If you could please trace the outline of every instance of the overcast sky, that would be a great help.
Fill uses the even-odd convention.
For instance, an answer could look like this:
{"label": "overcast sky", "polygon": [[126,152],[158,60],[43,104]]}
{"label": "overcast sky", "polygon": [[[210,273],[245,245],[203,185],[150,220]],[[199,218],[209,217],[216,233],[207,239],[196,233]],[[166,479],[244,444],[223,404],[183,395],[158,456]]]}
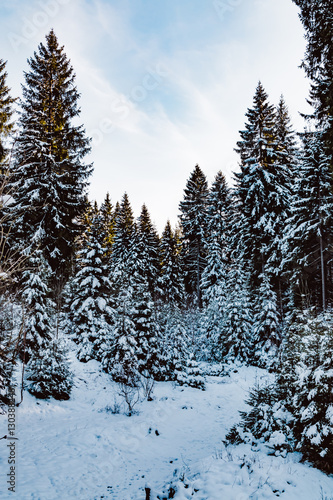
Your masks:
{"label": "overcast sky", "polygon": [[283,92],[296,130],[302,130],[304,123],[297,112],[309,110],[306,103],[309,85],[300,66],[305,48],[303,29],[298,17],[298,9],[290,0],[5,0],[0,0],[0,58],[7,60],[8,82],[14,96],[20,96],[23,71],[28,70],[27,62],[52,26],[71,61],[77,76],[76,83],[81,96],[81,122],[93,139],[92,152],[88,159],[94,162],[95,170],[91,180],[90,197],[101,203],[108,190],[114,204],[127,191],[136,216],[145,202],[160,232],[168,219],[175,224],[186,181],[198,162],[211,183],[218,170],[222,170],[231,184],[232,174],[238,167],[238,159],[233,150],[244,126],[246,109],[250,107],[257,83],[261,81],[269,96],[272,104],[276,104]]}

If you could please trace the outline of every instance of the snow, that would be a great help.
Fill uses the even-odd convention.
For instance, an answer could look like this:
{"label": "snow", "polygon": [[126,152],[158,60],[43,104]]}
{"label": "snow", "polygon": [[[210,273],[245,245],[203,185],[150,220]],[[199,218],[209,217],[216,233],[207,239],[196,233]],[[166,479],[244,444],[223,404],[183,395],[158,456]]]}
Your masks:
{"label": "snow", "polygon": [[[225,448],[222,441],[230,427],[239,420],[238,410],[246,410],[244,400],[256,380],[263,383],[272,377],[263,370],[247,367],[238,367],[231,371],[229,376],[206,376],[206,390],[177,386],[170,382],[155,383],[152,401],[141,401],[135,406],[136,414],[130,417],[125,414],[124,402],[119,395],[119,388],[100,368],[99,362],[79,363],[71,352],[72,368],[75,375],[75,386],[69,401],[37,400],[25,391],[23,403],[17,409],[17,481],[16,494],[7,491],[6,482],[8,451],[6,439],[0,440],[0,499],[11,498],[45,500],[71,499],[90,500],[103,498],[117,500],[143,500],[145,484],[150,484],[153,500],[173,481],[177,486],[176,500],[191,498],[201,500],[272,499],[279,495],[286,500],[312,500],[321,498],[321,491],[328,495],[333,493],[333,479],[306,464],[299,464],[299,454],[289,454],[286,458],[269,456],[265,450],[251,450],[251,444]],[[7,417],[0,416],[0,438],[7,433]],[[185,478],[184,482],[177,480],[183,474]],[[16,389],[18,399],[20,390]]]}

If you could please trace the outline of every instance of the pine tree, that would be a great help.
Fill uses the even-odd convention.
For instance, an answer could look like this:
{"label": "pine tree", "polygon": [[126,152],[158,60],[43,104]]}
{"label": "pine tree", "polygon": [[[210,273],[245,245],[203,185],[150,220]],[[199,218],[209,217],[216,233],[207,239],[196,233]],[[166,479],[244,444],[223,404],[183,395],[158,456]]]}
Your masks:
{"label": "pine tree", "polygon": [[180,219],[183,235],[183,240],[184,264],[186,271],[186,289],[189,294],[195,297],[195,302],[198,307],[202,307],[201,279],[202,273],[206,263],[206,253],[204,243],[207,230],[207,218],[206,220],[207,207],[208,187],[206,177],[197,164],[187,183],[184,193],[184,198],[179,207],[181,212]]}
{"label": "pine tree", "polygon": [[177,238],[171,227],[170,222],[168,221],[162,234],[160,250],[161,254],[161,271],[158,280],[159,295],[163,303],[166,304],[176,305],[180,308],[184,303],[184,295],[185,291],[180,259],[180,253],[177,242]]}
{"label": "pine tree", "polygon": [[133,322],[137,347],[138,366],[140,373],[146,372],[155,378],[159,378],[159,374],[162,361],[159,346],[158,331],[155,319],[154,308],[154,303],[149,288],[149,281],[146,270],[145,255],[141,253],[140,238],[139,233],[133,241],[129,261],[130,274],[129,281],[131,293],[131,305],[132,307],[130,317]]}
{"label": "pine tree", "polygon": [[276,363],[277,359],[278,348],[281,342],[281,319],[279,315],[276,293],[272,289],[269,277],[264,270],[264,274],[260,275],[261,283],[259,290],[257,302],[255,309],[254,322],[254,328],[255,362],[261,366],[266,367]]}
{"label": "pine tree", "polygon": [[304,297],[306,297],[309,305],[316,305],[324,310],[333,299],[332,280],[332,244],[333,236],[332,229],[333,207],[333,182],[329,169],[329,160],[323,149],[321,134],[308,132],[303,134],[303,150],[298,171],[298,177],[295,187],[295,194],[292,207],[292,212],[287,225],[285,238],[287,249],[283,265],[294,285],[294,291],[297,295],[296,306],[300,306]]}
{"label": "pine tree", "polygon": [[38,356],[41,351],[46,349],[46,347],[53,337],[54,332],[53,317],[55,309],[55,303],[49,298],[50,292],[48,284],[51,271],[48,264],[43,257],[41,251],[36,250],[29,259],[27,269],[23,272],[22,281],[22,299],[27,312],[27,318],[25,323],[26,335],[26,344],[22,349],[26,349],[27,359],[35,355]]}
{"label": "pine tree", "polygon": [[220,337],[217,341],[219,346],[219,349],[222,354],[222,359],[233,361],[238,360],[242,362],[252,361],[254,344],[253,333],[253,320],[251,303],[248,297],[248,288],[246,276],[240,268],[235,265],[229,271],[227,290],[227,295],[228,299],[226,302],[223,326]]}
{"label": "pine tree", "polygon": [[228,186],[225,177],[220,170],[215,177],[214,181],[209,191],[207,202],[207,232],[208,238],[214,233],[221,251],[221,255],[227,256],[229,252],[228,234],[230,229],[230,219],[232,207],[232,201],[230,188]]}
{"label": "pine tree", "polygon": [[103,203],[100,208],[100,213],[102,218],[105,237],[104,245],[106,249],[106,253],[107,257],[110,257],[112,252],[112,248],[114,240],[115,234],[115,214],[110,198],[109,193],[107,193]]}
{"label": "pine tree", "polygon": [[333,148],[333,65],[333,25],[332,18],[333,4],[332,0],[293,0],[296,5],[300,8],[300,18],[306,31],[307,48],[304,61],[302,65],[307,75],[312,81],[310,96],[310,101],[314,109],[314,116],[324,131],[323,138],[327,155],[329,156],[330,165],[333,169],[333,158],[332,154]]}
{"label": "pine tree", "polygon": [[36,248],[37,243],[54,274],[52,281],[55,289],[66,279],[74,249],[74,242],[80,231],[80,227],[77,220],[84,208],[84,196],[87,185],[87,179],[91,172],[91,166],[82,163],[82,159],[90,151],[89,142],[82,127],[73,125],[73,121],[80,115],[78,104],[79,95],[75,86],[75,75],[69,62],[52,29],[46,37],[46,45],[40,44],[37,51],[29,61],[30,69],[25,75],[25,84],[21,101],[20,132],[16,142],[15,162],[11,171],[11,181],[9,185],[13,191],[13,202],[10,207],[14,225],[13,238],[15,246],[21,248]]}
{"label": "pine tree", "polygon": [[158,318],[157,320],[160,331],[162,357],[165,361],[165,370],[163,370],[163,364],[162,362],[160,372],[162,379],[173,380],[177,380],[178,376],[183,372],[186,364],[186,360],[188,356],[189,340],[186,332],[184,314],[173,302],[163,305],[158,312]]}
{"label": "pine tree", "polygon": [[7,168],[4,164],[8,151],[6,142],[8,138],[13,131],[14,123],[11,121],[13,113],[13,105],[17,99],[10,97],[10,90],[6,84],[7,75],[6,68],[6,62],[0,58],[0,186],[1,184],[1,176]]}
{"label": "pine tree", "polygon": [[295,434],[298,449],[303,453],[303,458],[309,460],[328,473],[333,473],[333,424],[332,420],[333,410],[332,392],[333,388],[333,320],[331,315],[322,315],[317,317],[309,317],[303,329],[303,342],[300,362],[296,369],[297,378],[295,384],[294,409],[297,420],[295,427]]}
{"label": "pine tree", "polygon": [[135,326],[131,318],[131,291],[126,287],[118,296],[117,306],[114,317],[114,327],[112,333],[111,341],[103,354],[102,361],[104,368],[112,377],[117,382],[132,387],[137,387],[139,383],[139,361],[137,355],[137,348]]}
{"label": "pine tree", "polygon": [[256,291],[260,285],[259,277],[268,261],[271,257],[271,275],[278,274],[277,268],[279,263],[272,256],[278,239],[282,236],[281,232],[287,216],[287,209],[289,205],[290,176],[286,165],[281,160],[275,126],[276,114],[274,108],[268,102],[268,97],[259,81],[254,98],[254,107],[246,112],[248,122],[244,131],[240,132],[242,140],[237,143],[241,161],[241,173],[235,173],[236,182],[237,216],[235,223],[234,237],[238,242],[238,250],[251,273],[251,289],[254,299]]}
{"label": "pine tree", "polygon": [[91,227],[85,245],[79,253],[79,269],[72,282],[72,289],[74,294],[71,298],[70,311],[71,323],[70,327],[73,334],[73,339],[78,345],[78,350],[77,355],[79,360],[83,361],[87,361],[91,359],[101,359],[109,341],[110,333],[110,329],[113,322],[113,312],[109,304],[111,287],[108,277],[108,270],[103,261],[105,250],[101,243],[102,222],[100,216],[98,215],[93,218]]}
{"label": "pine tree", "polygon": [[31,394],[38,398],[44,399],[52,397],[58,400],[65,400],[69,399],[73,382],[73,374],[70,369],[67,356],[68,350],[64,339],[53,339],[47,342],[45,348],[41,349],[33,355],[27,366],[26,378],[28,382],[28,389]]}
{"label": "pine tree", "polygon": [[9,401],[8,392],[12,379],[12,375],[15,362],[13,358],[14,352],[14,345],[15,337],[13,336],[13,332],[15,325],[12,312],[11,297],[4,294],[0,294],[0,415],[5,412],[5,408]]}
{"label": "pine tree", "polygon": [[150,215],[146,206],[147,205],[143,205],[138,221],[137,242],[138,248],[137,250],[140,256],[140,258],[144,267],[143,273],[146,277],[148,281],[149,291],[153,299],[156,300],[157,296],[157,281],[160,270],[160,244],[159,237],[156,230],[151,221]]}
{"label": "pine tree", "polygon": [[131,247],[134,235],[135,228],[134,217],[133,213],[127,193],[125,193],[120,204],[117,212],[115,222],[115,235],[113,247],[113,251],[112,260],[114,264],[119,260],[126,260]]}
{"label": "pine tree", "polygon": [[202,329],[205,347],[207,360],[221,361],[222,357],[222,347],[220,341],[221,336],[224,329],[225,311],[227,299],[227,293],[226,289],[227,285],[226,275],[227,273],[226,260],[224,256],[225,249],[221,247],[217,232],[212,229],[213,233],[209,236],[209,242],[207,246],[208,255],[207,260],[207,265],[203,273],[202,278],[203,302],[205,306],[202,316],[201,331]]}

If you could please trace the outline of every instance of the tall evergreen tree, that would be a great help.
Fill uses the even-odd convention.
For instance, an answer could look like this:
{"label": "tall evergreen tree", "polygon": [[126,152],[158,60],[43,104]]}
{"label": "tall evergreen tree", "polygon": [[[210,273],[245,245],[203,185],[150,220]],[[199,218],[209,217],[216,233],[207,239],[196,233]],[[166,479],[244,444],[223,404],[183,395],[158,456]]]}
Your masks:
{"label": "tall evergreen tree", "polygon": [[292,212],[287,225],[285,238],[287,245],[287,249],[284,261],[284,266],[294,285],[294,290],[297,296],[296,305],[301,306],[301,297],[307,296],[308,305],[316,305],[325,310],[326,306],[333,301],[332,278],[333,271],[332,267],[333,217],[333,180],[330,174],[329,159],[324,150],[321,133],[303,133],[303,150],[298,171],[298,177],[295,187],[295,195],[292,208]]}
{"label": "tall evergreen tree", "polygon": [[180,260],[180,254],[178,248],[176,236],[172,230],[170,222],[168,221],[162,234],[161,243],[161,273],[158,280],[159,294],[163,303],[173,305],[180,307],[184,304],[184,293],[185,293],[183,277]]}
{"label": "tall evergreen tree", "polygon": [[78,105],[79,94],[75,86],[75,75],[63,47],[59,46],[55,33],[51,30],[46,37],[46,44],[40,44],[37,51],[29,61],[30,70],[25,73],[25,84],[21,101],[20,132],[16,142],[15,163],[11,171],[11,182],[9,187],[13,188],[13,202],[10,207],[14,223],[13,240],[16,247],[34,247],[38,244],[46,260],[55,274],[51,283],[56,283],[66,278],[74,248],[74,242],[80,231],[80,227],[77,220],[84,208],[84,196],[87,185],[87,179],[91,172],[91,166],[83,163],[82,159],[90,151],[89,142],[82,126],[73,125],[73,120],[79,116],[80,112]]}
{"label": "tall evergreen tree", "polygon": [[333,8],[333,0],[292,0],[300,9],[300,18],[306,31],[307,48],[303,65],[307,75],[312,81],[310,96],[310,101],[314,108],[314,115],[324,132],[323,137],[326,147],[326,154],[329,155],[331,167],[333,168],[333,68],[333,20],[332,16]]}
{"label": "tall evergreen tree", "polygon": [[103,350],[107,348],[106,344],[109,342],[111,324],[113,324],[113,312],[109,303],[111,286],[108,277],[108,270],[103,261],[105,253],[105,249],[101,244],[100,239],[102,228],[101,218],[97,215],[93,220],[85,245],[79,253],[79,269],[72,283],[72,294],[69,310],[70,323],[67,328],[67,332],[72,334],[73,339],[79,345],[77,356],[82,361],[87,361],[91,359],[101,359],[103,356]]}
{"label": "tall evergreen tree", "polygon": [[181,212],[180,219],[183,235],[184,264],[186,271],[186,288],[189,294],[195,297],[196,305],[201,308],[202,304],[201,277],[206,263],[206,252],[204,244],[207,228],[207,207],[208,187],[206,177],[199,166],[197,164],[186,185],[184,192],[184,198],[179,207]]}
{"label": "tall evergreen tree", "polygon": [[6,158],[7,152],[7,147],[6,142],[13,130],[14,124],[11,120],[14,111],[13,106],[16,100],[10,96],[10,90],[6,83],[7,76],[6,67],[6,62],[0,58],[0,183],[1,181],[1,174],[3,174],[2,169],[5,169],[2,164],[3,164]]}
{"label": "tall evergreen tree", "polygon": [[103,203],[100,208],[100,212],[102,219],[103,223],[103,227],[105,235],[104,238],[105,238],[104,245],[106,249],[107,256],[110,257],[114,240],[115,234],[115,213],[110,198],[109,193],[107,193]]}
{"label": "tall evergreen tree", "polygon": [[160,270],[160,241],[156,230],[151,221],[150,215],[146,206],[147,205],[143,205],[138,221],[137,242],[140,258],[144,267],[144,273],[148,281],[149,291],[154,301],[157,297],[157,281]]}
{"label": "tall evergreen tree", "polygon": [[274,291],[278,292],[279,260],[277,242],[281,237],[289,206],[290,178],[288,167],[284,162],[279,151],[279,141],[281,150],[281,138],[277,137],[275,122],[276,122],[276,114],[274,108],[269,104],[267,94],[259,81],[255,94],[253,108],[248,110],[246,114],[248,120],[245,130],[240,133],[242,139],[237,144],[241,160],[241,172],[235,173],[236,183],[237,216],[234,226],[234,237],[237,241],[239,254],[250,271],[250,283],[252,296],[254,300],[260,285],[259,277],[270,259],[270,275],[274,278]]}

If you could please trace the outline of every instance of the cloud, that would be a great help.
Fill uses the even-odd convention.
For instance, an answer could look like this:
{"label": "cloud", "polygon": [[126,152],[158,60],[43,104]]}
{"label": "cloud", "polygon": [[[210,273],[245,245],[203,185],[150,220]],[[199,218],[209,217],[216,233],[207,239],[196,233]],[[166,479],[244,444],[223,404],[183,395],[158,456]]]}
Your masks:
{"label": "cloud", "polygon": [[[257,82],[261,80],[273,104],[278,102],[280,94],[284,94],[296,128],[301,129],[303,124],[297,113],[307,109],[305,99],[308,93],[308,83],[299,67],[305,48],[302,26],[297,17],[297,9],[291,0],[233,0],[221,2],[190,0],[163,2],[144,0],[133,2],[129,0],[60,0],[32,1],[16,0],[0,12],[0,39],[3,49],[2,57],[8,60],[8,81],[15,95],[19,95],[27,58],[31,56],[48,31],[53,27],[77,74],[77,86],[81,96],[81,120],[94,140],[93,152],[88,160],[94,160],[95,170],[91,183],[90,196],[101,202],[108,190],[115,203],[127,190],[137,216],[144,201],[161,232],[168,217],[174,225],[186,181],[195,165],[199,163],[211,182],[220,168],[230,180],[239,160],[233,150],[239,137],[238,132],[244,125],[246,109],[251,106]],[[10,33],[25,37],[19,47],[14,45]],[[42,22],[41,12],[53,5],[54,9]]]}

